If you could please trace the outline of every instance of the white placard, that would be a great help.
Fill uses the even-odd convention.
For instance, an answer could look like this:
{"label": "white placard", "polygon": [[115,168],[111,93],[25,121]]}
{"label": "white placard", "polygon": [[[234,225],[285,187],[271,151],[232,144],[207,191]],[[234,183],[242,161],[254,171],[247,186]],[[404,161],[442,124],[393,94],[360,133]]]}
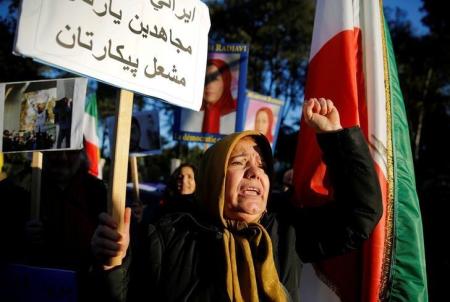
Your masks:
{"label": "white placard", "polygon": [[210,25],[208,6],[198,0],[24,0],[22,2],[14,52],[33,58],[38,61],[77,73],[91,77],[118,87],[159,98],[176,105],[198,111],[202,102],[206,65],[208,36]]}

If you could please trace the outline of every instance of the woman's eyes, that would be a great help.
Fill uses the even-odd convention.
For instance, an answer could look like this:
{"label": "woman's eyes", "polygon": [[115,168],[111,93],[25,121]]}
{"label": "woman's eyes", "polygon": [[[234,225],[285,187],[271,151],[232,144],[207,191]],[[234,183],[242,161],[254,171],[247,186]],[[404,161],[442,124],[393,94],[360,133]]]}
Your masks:
{"label": "woman's eyes", "polygon": [[[246,160],[234,160],[236,161],[232,161],[231,164],[233,166],[244,166],[246,164]],[[262,169],[265,169],[266,168],[266,164],[263,162],[261,162],[257,164],[258,167]]]}
{"label": "woman's eyes", "polygon": [[244,163],[244,161],[232,161],[231,164],[232,165],[236,166],[237,165],[243,165]]}

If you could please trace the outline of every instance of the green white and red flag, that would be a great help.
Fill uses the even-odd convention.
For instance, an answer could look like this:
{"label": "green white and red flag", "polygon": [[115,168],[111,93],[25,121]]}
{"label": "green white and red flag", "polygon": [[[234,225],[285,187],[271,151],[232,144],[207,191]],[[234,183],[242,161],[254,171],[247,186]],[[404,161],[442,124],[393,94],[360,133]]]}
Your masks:
{"label": "green white and red flag", "polygon": [[[382,301],[428,301],[422,223],[415,183],[408,127],[402,95],[399,84],[392,44],[382,8],[382,1],[372,0],[317,0],[314,28],[305,98],[322,97],[331,99],[339,110],[343,127],[358,125],[362,128],[368,142],[382,189],[384,214],[382,218],[362,250],[315,264],[314,268],[321,281],[331,288],[341,301],[363,301],[367,302]],[[331,198],[325,181],[326,167],[322,161],[313,130],[306,126],[302,118],[294,169],[295,197],[302,205],[312,206],[322,204]],[[309,296],[319,297],[318,293]]]}
{"label": "green white and red flag", "polygon": [[97,126],[98,120],[98,115],[96,95],[91,93],[87,98],[85,103],[84,124],[84,147],[88,158],[89,164],[89,173],[99,178],[102,178],[100,166],[100,154],[98,130]]}

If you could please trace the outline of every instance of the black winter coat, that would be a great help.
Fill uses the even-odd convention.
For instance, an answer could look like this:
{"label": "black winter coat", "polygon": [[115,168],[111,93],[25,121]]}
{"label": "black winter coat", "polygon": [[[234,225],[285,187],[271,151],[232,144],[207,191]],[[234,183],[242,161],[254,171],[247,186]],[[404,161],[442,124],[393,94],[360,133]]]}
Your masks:
{"label": "black winter coat", "polygon": [[[294,301],[299,301],[299,288],[302,263],[320,260],[332,256],[341,254],[360,247],[362,242],[367,239],[382,215],[381,192],[371,157],[364,139],[359,128],[349,128],[338,132],[317,135],[333,183],[335,201],[325,206],[313,208],[295,208],[291,206],[282,207],[279,213],[268,213],[262,218],[261,223],[269,233],[273,244],[273,253],[280,280]],[[229,301],[225,286],[225,269],[222,233],[219,228],[209,223],[199,215],[188,213],[175,213],[162,218],[158,224],[149,226],[147,237],[126,258],[122,266],[101,274],[103,294],[107,294],[110,301],[129,301]],[[272,202],[284,202],[279,200]]]}

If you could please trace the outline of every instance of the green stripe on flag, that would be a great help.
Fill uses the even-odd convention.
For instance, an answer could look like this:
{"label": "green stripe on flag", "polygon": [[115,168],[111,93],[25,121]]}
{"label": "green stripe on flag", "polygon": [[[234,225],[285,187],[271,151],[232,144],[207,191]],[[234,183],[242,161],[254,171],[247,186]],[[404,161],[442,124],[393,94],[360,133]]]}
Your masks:
{"label": "green stripe on flag", "polygon": [[96,95],[97,94],[93,93],[88,96],[87,101],[85,105],[85,113],[86,113],[96,118],[97,120],[98,115],[97,104]]}
{"label": "green stripe on flag", "polygon": [[417,301],[424,302],[428,300],[424,243],[421,216],[416,187],[408,126],[403,98],[399,83],[396,63],[390,35],[386,22],[384,22],[389,69],[389,80],[391,96],[392,130],[394,168],[394,236],[390,282],[389,287],[390,294],[389,301]]}

